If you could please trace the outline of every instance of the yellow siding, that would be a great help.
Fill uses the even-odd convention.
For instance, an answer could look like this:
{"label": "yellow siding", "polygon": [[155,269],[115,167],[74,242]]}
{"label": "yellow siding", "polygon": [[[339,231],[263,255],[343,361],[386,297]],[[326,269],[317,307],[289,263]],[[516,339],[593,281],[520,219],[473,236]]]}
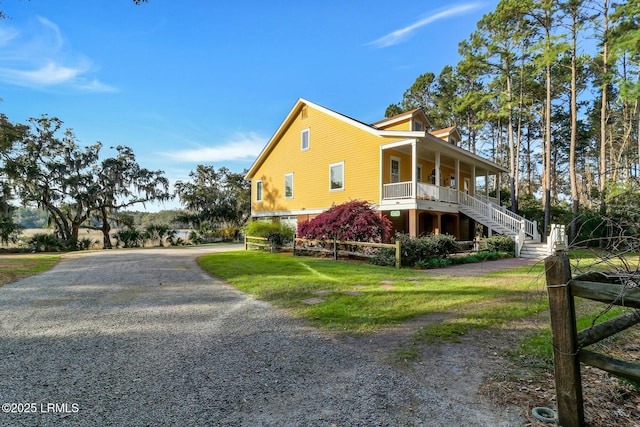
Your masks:
{"label": "yellow siding", "polygon": [[389,126],[385,126],[384,129],[387,130],[400,130],[407,131],[411,130],[410,127],[410,118],[407,118],[407,119],[393,124]]}
{"label": "yellow siding", "polygon": [[383,183],[390,183],[391,181],[390,174],[391,176],[391,157],[395,157],[400,159],[400,182],[408,181],[412,181],[411,163],[412,165],[411,156],[407,155],[398,151],[390,149],[384,151],[383,166]]}
{"label": "yellow siding", "polygon": [[[283,212],[322,209],[354,199],[365,200],[375,203],[379,203],[379,147],[383,142],[388,143],[389,139],[383,139],[308,106],[306,111],[307,117],[303,118],[299,112],[285,130],[273,150],[256,172],[252,181],[252,207],[254,212]],[[345,189],[341,191],[329,191],[329,164],[344,162]],[[284,199],[284,176],[288,173],[294,173],[294,198]],[[310,129],[309,150],[301,151],[301,131],[306,128]],[[263,180],[263,202],[255,202],[256,180]]]}

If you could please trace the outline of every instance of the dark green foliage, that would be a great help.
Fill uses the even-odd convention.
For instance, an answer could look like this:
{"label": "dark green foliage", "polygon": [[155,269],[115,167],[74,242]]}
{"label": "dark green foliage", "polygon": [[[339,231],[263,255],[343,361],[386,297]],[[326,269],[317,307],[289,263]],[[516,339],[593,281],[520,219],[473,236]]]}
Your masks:
{"label": "dark green foliage", "polygon": [[374,265],[383,266],[395,266],[396,259],[395,256],[395,249],[387,248],[381,248],[377,253],[375,257],[369,258],[369,263]]}
{"label": "dark green foliage", "polygon": [[[449,235],[431,235],[420,238],[414,238],[402,233],[397,233],[395,238],[401,242],[401,266],[413,267],[428,260],[436,258],[441,259],[445,259],[451,254],[458,252],[460,249],[454,237]],[[375,265],[390,266],[395,265],[395,250],[390,248],[384,248],[378,252],[377,256],[370,259],[370,263]]]}
{"label": "dark green foliage", "polygon": [[276,252],[293,241],[295,233],[293,226],[277,221],[252,221],[246,225],[244,229],[247,236],[267,238],[271,245],[271,250]]}
{"label": "dark green foliage", "polygon": [[500,252],[512,254],[515,252],[515,242],[513,238],[509,236],[501,235],[495,235],[483,239],[481,243],[481,249],[486,251],[493,252]]}
{"label": "dark green foliage", "polygon": [[175,194],[186,207],[185,211],[176,216],[176,221],[188,223],[195,229],[200,229],[201,225],[207,223],[213,229],[217,229],[219,225],[238,227],[242,227],[250,216],[250,182],[244,179],[244,173],[233,173],[227,167],[222,167],[217,170],[212,166],[198,165],[195,171],[189,172],[190,181],[178,181],[175,185]]}
{"label": "dark green foliage", "polygon": [[457,265],[482,262],[483,261],[490,261],[509,257],[512,255],[501,252],[482,252],[474,254],[460,257],[436,258],[430,258],[422,261],[418,261],[414,267],[428,269],[441,268],[453,265]]}
{"label": "dark green foliage", "polygon": [[400,240],[401,244],[401,264],[404,266],[414,266],[417,262],[436,257],[445,258],[449,255],[460,250],[453,236],[447,235],[431,235],[419,238],[414,238],[402,233],[398,233],[395,240]]}
{"label": "dark green foliage", "polygon": [[144,244],[144,237],[143,232],[133,227],[118,231],[112,235],[116,240],[116,245],[121,246],[125,248],[140,247]]}
{"label": "dark green foliage", "polygon": [[143,237],[144,237],[144,240],[149,241],[155,246],[164,246],[170,239],[174,239],[177,233],[176,229],[171,229],[168,225],[164,224],[151,224],[146,227]]}
{"label": "dark green foliage", "polygon": [[54,234],[39,233],[30,237],[26,242],[29,249],[34,252],[49,252],[60,251],[66,248],[66,242],[60,239]]}

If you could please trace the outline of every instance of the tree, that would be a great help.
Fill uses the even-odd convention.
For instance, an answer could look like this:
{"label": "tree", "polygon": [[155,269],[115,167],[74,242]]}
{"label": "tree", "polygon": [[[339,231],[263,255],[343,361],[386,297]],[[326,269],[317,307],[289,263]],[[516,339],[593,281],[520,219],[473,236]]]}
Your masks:
{"label": "tree", "polygon": [[101,230],[103,234],[104,248],[111,248],[110,232],[113,215],[120,210],[125,209],[137,204],[142,204],[152,201],[165,201],[172,198],[169,189],[169,183],[162,170],[151,171],[139,165],[131,148],[124,146],[116,146],[117,156],[103,160],[99,165],[94,166],[93,171],[99,189],[96,193],[92,204],[93,218],[99,222],[99,226],[88,226],[88,228]]}
{"label": "tree", "polygon": [[460,44],[460,50],[467,64],[466,68],[477,68],[494,77],[494,87],[498,94],[498,103],[499,120],[505,119],[506,126],[509,173],[509,182],[511,198],[511,210],[517,211],[519,155],[520,140],[514,140],[515,101],[514,80],[517,75],[519,56],[524,55],[522,46],[528,45],[531,31],[527,22],[524,18],[526,7],[522,2],[511,0],[502,0],[498,5],[495,11],[484,16],[478,24],[478,29],[470,37],[469,43]]}
{"label": "tree", "polygon": [[[48,212],[49,224],[54,226],[57,235],[72,249],[76,249],[80,227],[90,226],[87,222],[93,217],[103,218],[102,230],[108,230],[107,212],[138,203],[154,200],[164,200],[169,197],[168,182],[161,171],[152,172],[140,167],[136,162],[132,151],[126,147],[118,147],[118,157],[100,162],[101,142],[82,148],[69,128],[58,138],[63,123],[60,119],[43,116],[37,119],[30,119],[31,128],[27,128],[21,140],[15,142],[13,150],[5,158],[5,172],[18,197],[25,205],[34,204]],[[110,243],[107,232],[105,245]]]}
{"label": "tree", "polygon": [[12,197],[11,187],[5,178],[6,171],[4,165],[7,158],[12,152],[15,144],[24,136],[26,129],[23,125],[15,124],[11,123],[4,114],[0,114],[0,244],[7,244],[10,242],[15,242],[24,227],[21,226],[14,221],[14,217],[15,207],[10,204]]}
{"label": "tree", "polygon": [[220,168],[216,171],[214,166],[198,165],[195,171],[190,172],[189,176],[191,181],[178,181],[175,185],[175,194],[187,208],[184,217],[195,229],[203,225],[219,225],[235,227],[240,227],[244,225],[250,216],[250,182],[244,180],[244,174],[235,173],[224,167]]}

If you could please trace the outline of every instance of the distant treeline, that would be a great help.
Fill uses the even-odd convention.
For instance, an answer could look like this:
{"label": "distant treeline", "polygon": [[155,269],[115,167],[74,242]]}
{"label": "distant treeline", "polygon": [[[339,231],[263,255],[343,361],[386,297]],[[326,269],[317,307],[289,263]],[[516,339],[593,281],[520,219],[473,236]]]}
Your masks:
{"label": "distant treeline", "polygon": [[[122,212],[133,218],[133,225],[137,228],[144,228],[150,225],[164,224],[176,229],[187,229],[191,227],[187,224],[174,219],[184,211],[180,210],[163,210],[158,212],[150,212],[130,211]],[[26,228],[33,229],[47,228],[47,213],[43,210],[31,208],[17,207],[14,216],[15,222]],[[114,223],[112,227],[116,228],[119,226]]]}

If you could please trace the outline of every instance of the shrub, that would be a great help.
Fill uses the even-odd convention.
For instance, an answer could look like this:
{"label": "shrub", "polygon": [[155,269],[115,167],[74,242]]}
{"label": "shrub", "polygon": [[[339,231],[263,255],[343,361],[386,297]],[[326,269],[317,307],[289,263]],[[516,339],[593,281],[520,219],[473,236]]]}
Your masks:
{"label": "shrub", "polygon": [[279,221],[259,221],[252,221],[245,226],[245,232],[247,236],[260,237],[267,238],[271,245],[271,250],[275,252],[292,242],[294,237],[294,229],[291,225],[283,223]]}
{"label": "shrub", "polygon": [[80,250],[88,250],[92,248],[94,244],[97,244],[98,242],[93,240],[90,238],[84,237],[86,238],[79,239],[76,244],[77,249]]}
{"label": "shrub", "polygon": [[144,236],[142,232],[133,227],[121,230],[113,234],[113,236],[116,240],[116,245],[118,246],[122,245],[124,248],[141,247],[144,243]]}
{"label": "shrub", "polygon": [[400,239],[401,245],[401,262],[403,266],[415,266],[417,262],[427,260],[431,258],[445,258],[451,254],[459,251],[459,247],[453,236],[447,235],[431,235],[419,238],[414,238],[399,232],[396,236],[396,240]]}
{"label": "shrub", "polygon": [[311,220],[298,223],[298,236],[310,239],[324,240],[333,239],[345,241],[376,242],[385,242],[389,240],[392,227],[391,223],[386,217],[379,215],[367,201],[354,200],[339,205],[335,205]]}
{"label": "shrub", "polygon": [[389,248],[380,248],[374,257],[369,258],[369,263],[374,265],[383,266],[395,266],[396,259],[395,256],[395,249]]}
{"label": "shrub", "polygon": [[59,251],[65,248],[66,246],[65,242],[57,237],[55,234],[38,233],[30,237],[26,242],[29,249],[34,252],[46,252]]}
{"label": "shrub", "polygon": [[515,242],[510,236],[502,235],[495,235],[490,237],[483,239],[481,245],[481,249],[491,252],[515,253]]}

